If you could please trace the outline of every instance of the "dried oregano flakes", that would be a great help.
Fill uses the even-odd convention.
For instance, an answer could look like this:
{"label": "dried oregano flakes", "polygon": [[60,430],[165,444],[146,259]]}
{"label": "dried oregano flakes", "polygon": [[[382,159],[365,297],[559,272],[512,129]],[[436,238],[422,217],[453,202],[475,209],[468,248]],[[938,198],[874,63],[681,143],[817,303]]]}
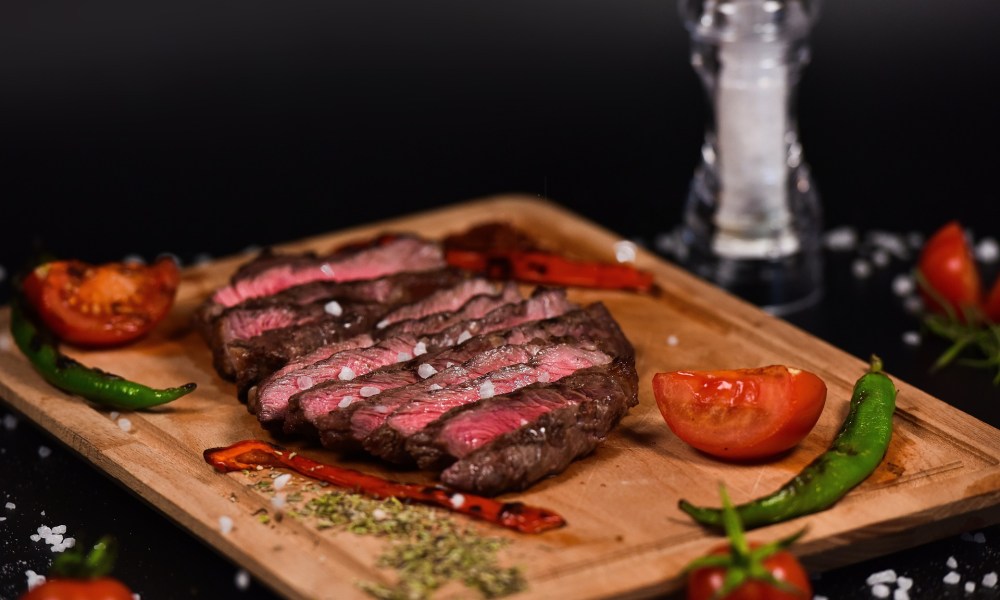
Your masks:
{"label": "dried oregano flakes", "polygon": [[[427,506],[405,503],[396,498],[381,499],[340,491],[323,491],[322,486],[310,485],[304,491],[315,492],[307,501],[302,493],[288,494],[283,515],[305,520],[320,530],[333,529],[388,539],[388,546],[377,560],[377,567],[393,569],[398,576],[394,585],[368,581],[357,582],[358,587],[373,597],[382,600],[423,600],[431,597],[435,591],[452,582],[461,584],[478,592],[483,598],[497,598],[525,590],[526,582],[519,568],[501,566],[498,553],[509,543],[505,538],[485,536],[473,528],[462,525],[447,513]],[[265,493],[274,493],[273,487],[257,484],[250,485]]]}

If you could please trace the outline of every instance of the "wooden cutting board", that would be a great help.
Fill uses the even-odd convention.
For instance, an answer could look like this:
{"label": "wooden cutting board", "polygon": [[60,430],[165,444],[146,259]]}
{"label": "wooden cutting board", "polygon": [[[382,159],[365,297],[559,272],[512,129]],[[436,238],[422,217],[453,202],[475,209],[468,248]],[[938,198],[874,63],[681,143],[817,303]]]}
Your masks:
{"label": "wooden cutting board", "polygon": [[[529,586],[518,598],[653,596],[679,589],[683,565],[720,540],[697,526],[675,506],[681,496],[697,504],[717,505],[719,481],[724,481],[735,503],[748,500],[777,488],[828,446],[847,413],[852,386],[867,366],[860,360],[700,280],[640,249],[636,265],[654,272],[662,293],[655,296],[572,289],[569,297],[581,303],[603,300],[636,348],[641,401],[595,453],[526,492],[502,497],[550,508],[567,518],[567,527],[538,535],[519,534],[479,522],[467,521],[485,534],[510,539],[500,559],[522,568]],[[272,508],[269,494],[248,486],[243,473],[218,474],[203,461],[202,451],[248,438],[270,439],[236,397],[234,385],[220,379],[212,368],[209,350],[189,323],[193,309],[251,256],[235,256],[185,270],[175,310],[151,338],[115,351],[73,352],[82,362],[160,387],[195,381],[198,391],[162,408],[128,415],[133,429],[126,433],[104,411],[46,385],[12,344],[0,354],[0,394],[24,414],[181,525],[234,560],[283,596],[306,599],[365,597],[355,585],[356,580],[392,581],[392,572],[374,566],[385,542],[331,530],[322,531],[290,518],[263,525],[255,515]],[[830,510],[751,533],[751,539],[770,539],[809,526],[795,550],[811,570],[834,567],[1000,521],[1000,431],[895,378],[899,391],[893,441],[878,471]],[[725,464],[700,455],[671,434],[657,410],[650,386],[654,372],[759,366],[782,363],[816,372],[828,383],[828,401],[818,425],[798,448],[776,461],[748,466]],[[479,200],[283,245],[278,250],[327,250],[338,244],[388,230],[409,230],[435,239],[499,217],[507,218],[548,244],[584,256],[612,260],[618,236],[553,204],[533,198],[510,196]],[[432,473],[385,471],[377,462],[345,462],[335,452],[291,444],[303,454],[403,480],[430,482]],[[468,590],[447,588],[443,597],[469,596]],[[9,309],[0,312],[0,331],[8,331]],[[231,532],[220,529],[221,516],[234,520]]]}

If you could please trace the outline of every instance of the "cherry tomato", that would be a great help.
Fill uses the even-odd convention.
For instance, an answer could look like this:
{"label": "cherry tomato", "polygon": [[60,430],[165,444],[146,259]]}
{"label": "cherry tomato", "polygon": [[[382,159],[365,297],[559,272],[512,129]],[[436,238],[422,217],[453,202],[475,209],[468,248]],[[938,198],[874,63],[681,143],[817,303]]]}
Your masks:
{"label": "cherry tomato", "polygon": [[109,577],[101,577],[94,579],[50,579],[44,583],[37,586],[22,596],[20,600],[132,600],[133,596],[131,591],[119,581]]}
{"label": "cherry tomato", "polygon": [[[780,550],[763,559],[763,566],[774,578],[795,587],[799,591],[783,590],[765,581],[750,579],[718,600],[811,600],[812,590],[807,572],[795,556],[786,550]],[[726,571],[726,567],[701,567],[690,571],[687,577],[686,600],[707,600],[715,598],[716,591],[723,588]],[[726,544],[714,548],[710,554],[715,555],[728,555],[731,550],[730,545]],[[749,543],[751,549],[759,547],[760,543]]]}
{"label": "cherry tomato", "polygon": [[1000,323],[1000,277],[994,284],[985,302],[984,310],[987,317],[992,323]]}
{"label": "cherry tomato", "polygon": [[49,262],[34,269],[23,281],[24,292],[44,323],[63,341],[83,346],[114,346],[132,341],[146,334],[165,317],[173,303],[180,280],[179,268],[172,259],[165,257],[150,265],[123,262],[94,265],[75,260]]}
{"label": "cherry tomato", "polygon": [[947,303],[959,318],[964,318],[964,310],[968,308],[980,308],[982,301],[982,291],[980,277],[971,248],[960,224],[956,221],[950,221],[943,226],[925,243],[918,261],[918,270],[925,280],[934,290],[934,295],[922,289],[923,300],[931,310],[942,313],[947,312],[935,296]]}
{"label": "cherry tomato", "polygon": [[825,383],[813,373],[779,364],[758,368],[709,371],[682,371],[654,374],[653,391],[659,409],[670,429],[686,443],[710,455],[735,460],[749,460],[769,457],[791,448],[800,442],[812,429],[824,408],[827,391]]}

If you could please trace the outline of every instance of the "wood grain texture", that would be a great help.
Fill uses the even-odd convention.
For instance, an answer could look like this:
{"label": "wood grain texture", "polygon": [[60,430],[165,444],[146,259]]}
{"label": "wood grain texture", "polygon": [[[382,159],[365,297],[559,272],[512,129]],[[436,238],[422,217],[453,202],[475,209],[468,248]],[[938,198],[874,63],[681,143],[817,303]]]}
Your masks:
{"label": "wood grain texture", "polygon": [[[581,303],[603,300],[636,347],[641,402],[594,453],[522,494],[503,496],[555,510],[569,521],[565,528],[540,535],[523,535],[468,521],[485,533],[511,539],[502,559],[522,567],[530,586],[518,598],[591,598],[652,596],[678,589],[683,565],[720,541],[691,522],[675,505],[681,496],[698,504],[717,505],[718,483],[723,480],[737,503],[774,490],[828,446],[847,412],[853,383],[866,369],[864,362],[640,250],[636,265],[655,273],[660,292],[653,295],[571,289],[570,298]],[[102,410],[46,385],[11,343],[0,355],[0,392],[13,406],[185,528],[236,561],[284,597],[309,599],[364,597],[355,585],[356,580],[391,581],[392,573],[374,566],[383,541],[319,529],[292,519],[264,525],[254,515],[270,508],[268,495],[247,486],[244,474],[217,474],[202,459],[203,450],[248,438],[270,439],[237,399],[234,386],[215,375],[209,351],[190,324],[192,310],[250,256],[234,256],[185,270],[176,306],[167,321],[145,340],[117,351],[72,352],[81,361],[158,387],[197,381],[197,391],[167,406],[129,415],[134,429],[126,433]],[[812,569],[834,567],[1000,520],[1000,431],[893,377],[899,390],[893,440],[886,459],[872,476],[830,510],[756,531],[750,537],[767,539],[808,526],[808,532],[795,550]],[[756,465],[729,465],[697,453],[671,434],[656,408],[650,385],[653,374],[661,371],[759,366],[782,363],[816,372],[828,384],[828,401],[818,424],[801,445],[776,460]],[[435,239],[502,216],[556,248],[582,256],[611,260],[618,236],[554,204],[531,198],[511,196],[484,199],[282,245],[279,250],[327,249],[344,242],[387,230],[412,231]],[[288,445],[310,456],[407,481],[433,482],[432,473],[390,471],[375,461],[349,461],[333,452],[298,444]],[[223,534],[218,519],[232,517],[235,528]],[[0,311],[0,329],[8,330],[9,310]],[[671,334],[679,340],[674,347],[665,342]],[[449,588],[441,597],[463,594]]]}

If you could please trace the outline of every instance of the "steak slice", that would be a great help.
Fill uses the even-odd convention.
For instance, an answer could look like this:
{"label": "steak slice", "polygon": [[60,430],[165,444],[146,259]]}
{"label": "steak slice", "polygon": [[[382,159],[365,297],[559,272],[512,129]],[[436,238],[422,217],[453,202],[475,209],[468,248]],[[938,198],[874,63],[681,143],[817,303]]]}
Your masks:
{"label": "steak slice", "polygon": [[[331,381],[294,395],[290,399],[283,430],[287,433],[298,432],[315,436],[317,431],[313,423],[333,411],[342,412],[345,416],[343,428],[349,427],[347,418],[353,411],[348,408],[355,404],[361,406],[386,398],[385,392],[420,382],[441,387],[459,380],[471,378],[505,364],[513,364],[527,360],[512,356],[523,348],[519,346],[503,346],[503,337],[488,335],[474,338],[458,346],[448,347],[375,370],[352,381]],[[461,364],[471,360],[476,362],[467,366]],[[523,352],[531,352],[525,346]],[[447,376],[449,383],[443,383]],[[476,369],[484,370],[480,374]]]}
{"label": "steak slice", "polygon": [[[427,349],[434,350],[470,343],[479,344],[477,336],[511,329],[523,324],[544,321],[577,309],[576,305],[566,299],[565,290],[560,288],[537,288],[530,298],[517,304],[500,307],[481,319],[473,319],[457,323],[442,331],[428,336],[421,336],[420,341]],[[353,440],[348,416],[338,409],[317,418],[314,424],[319,432],[321,442],[328,447],[353,446]],[[518,344],[526,343],[534,337],[518,331],[509,333],[505,338],[505,343]],[[353,403],[346,409],[350,411],[356,408]],[[543,327],[534,331],[545,331]]]}
{"label": "steak slice", "polygon": [[415,302],[439,290],[455,285],[469,278],[457,269],[445,268],[422,271],[409,271],[388,275],[374,279],[344,282],[318,281],[295,286],[269,296],[253,298],[223,310],[210,319],[206,313],[198,313],[196,323],[200,332],[213,353],[217,370],[228,379],[233,379],[232,367],[225,358],[226,345],[241,340],[253,338],[267,331],[304,323],[329,315],[335,316],[350,312],[352,303],[376,303],[386,306],[386,311],[403,304]]}
{"label": "steak slice", "polygon": [[591,453],[637,402],[638,379],[633,357],[617,358],[609,365],[584,369],[553,383],[530,385],[505,396],[499,396],[454,409],[442,418],[411,437],[406,448],[424,468],[448,460],[455,460],[440,475],[441,481],[458,489],[490,496],[508,491],[523,490],[544,477],[561,472],[574,460]]}
{"label": "steak slice", "polygon": [[[454,310],[475,295],[497,293],[498,285],[484,278],[458,278],[451,269],[391,275],[377,280],[329,284],[327,288],[338,296],[324,296],[305,304],[296,304],[280,299],[296,288],[262,299],[254,299],[228,309],[214,321],[211,342],[215,367],[224,378],[241,381],[245,384],[253,379],[242,371],[248,368],[247,354],[255,351],[268,358],[266,364],[289,359],[325,344],[371,329],[374,324],[385,320],[404,307],[427,314],[444,310]],[[239,370],[232,355],[239,356]],[[230,352],[233,345],[239,346],[235,352]],[[267,337],[254,339],[269,333]]]}
{"label": "steak slice", "polygon": [[325,359],[298,370],[288,372],[279,377],[269,379],[258,386],[255,403],[258,419],[272,427],[277,425],[284,418],[291,395],[330,380],[348,380],[386,365],[411,359],[415,352],[426,351],[426,344],[421,345],[420,334],[432,334],[446,327],[453,320],[481,318],[495,309],[512,303],[520,299],[520,293],[517,288],[508,286],[500,295],[482,295],[476,296],[467,301],[460,310],[448,314],[444,321],[437,314],[398,323],[394,327],[406,325],[407,333],[378,340],[371,346],[357,348],[334,354]]}
{"label": "steak slice", "polygon": [[291,287],[314,281],[344,281],[370,279],[393,273],[405,271],[420,271],[445,267],[442,249],[439,243],[408,235],[400,235],[366,247],[319,256],[311,253],[292,255],[270,255],[244,265],[233,277],[230,284],[216,290],[203,310],[203,314],[209,319],[223,308],[234,306],[250,298],[268,296]]}
{"label": "steak slice", "polygon": [[[372,454],[392,462],[403,463],[410,459],[406,449],[406,440],[435,421],[451,409],[508,393],[536,382],[557,381],[579,370],[609,363],[613,358],[598,350],[593,344],[562,343],[545,348],[519,364],[507,365],[476,378],[447,385],[441,389],[431,389],[421,386],[409,386],[396,393],[406,399],[372,431],[370,424],[360,425],[357,421],[362,413],[356,412],[352,421],[352,431],[355,438],[362,440],[364,448]],[[386,412],[389,407],[381,402],[372,407],[374,413]]]}

